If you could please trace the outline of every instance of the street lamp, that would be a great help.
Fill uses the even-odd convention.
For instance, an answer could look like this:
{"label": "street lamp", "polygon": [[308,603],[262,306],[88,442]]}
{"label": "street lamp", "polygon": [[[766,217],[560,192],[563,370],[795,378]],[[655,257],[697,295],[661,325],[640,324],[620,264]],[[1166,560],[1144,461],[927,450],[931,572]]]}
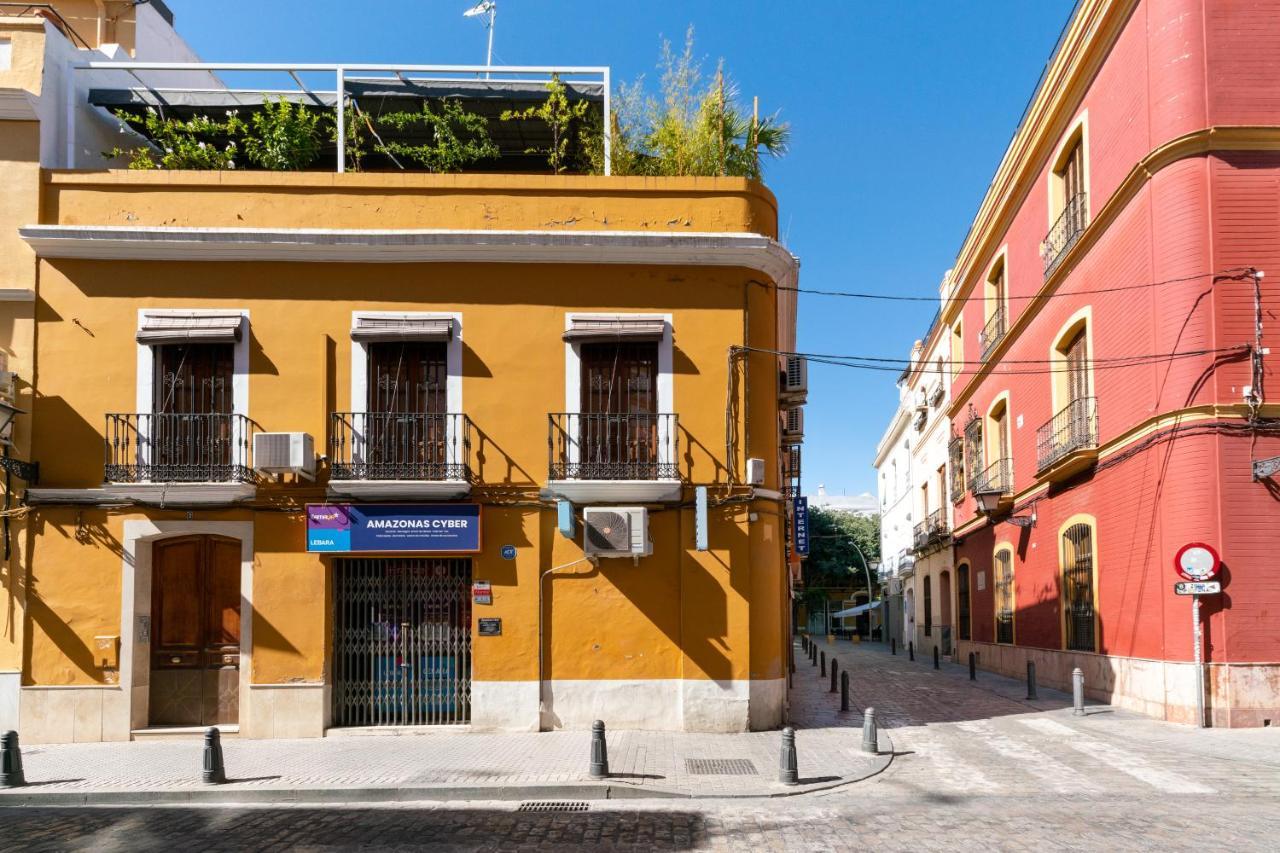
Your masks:
{"label": "street lamp", "polygon": [[858,554],[863,563],[867,582],[867,613],[868,617],[867,624],[867,635],[866,639],[870,642],[870,607],[872,596],[871,572],[873,567],[878,574],[880,566],[880,560],[869,562],[852,536],[848,536],[848,540]]}
{"label": "street lamp", "polygon": [[1000,500],[1004,493],[1002,490],[981,490],[973,493],[979,510],[983,514],[989,516],[996,512]]}

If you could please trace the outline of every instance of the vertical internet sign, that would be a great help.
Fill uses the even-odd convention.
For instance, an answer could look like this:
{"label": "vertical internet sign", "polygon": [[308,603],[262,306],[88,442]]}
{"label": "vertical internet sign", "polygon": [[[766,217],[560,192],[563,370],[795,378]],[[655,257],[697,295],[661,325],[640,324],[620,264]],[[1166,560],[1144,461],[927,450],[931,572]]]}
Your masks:
{"label": "vertical internet sign", "polygon": [[802,496],[794,498],[794,546],[796,554],[807,556],[809,552],[809,522],[807,498]]}

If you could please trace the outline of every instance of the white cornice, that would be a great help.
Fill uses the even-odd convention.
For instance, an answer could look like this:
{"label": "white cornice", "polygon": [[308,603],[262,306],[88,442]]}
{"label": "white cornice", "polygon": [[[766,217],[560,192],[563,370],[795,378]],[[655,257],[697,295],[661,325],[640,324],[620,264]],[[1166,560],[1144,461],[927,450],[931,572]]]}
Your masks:
{"label": "white cornice", "polygon": [[29,121],[38,121],[37,107],[39,100],[37,96],[24,89],[0,88],[0,120]]}
{"label": "white cornice", "polygon": [[774,240],[758,234],[657,232],[434,230],[203,228],[55,225],[30,225],[19,228],[20,236],[43,258],[122,260],[349,262],[380,263],[431,262],[645,264],[744,267],[758,271],[777,283],[795,272],[799,261]]}

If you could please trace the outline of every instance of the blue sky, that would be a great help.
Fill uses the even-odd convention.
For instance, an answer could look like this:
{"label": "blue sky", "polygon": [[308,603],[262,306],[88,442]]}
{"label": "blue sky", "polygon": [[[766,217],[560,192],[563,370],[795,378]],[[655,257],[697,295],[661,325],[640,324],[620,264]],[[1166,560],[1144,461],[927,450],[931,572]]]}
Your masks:
{"label": "blue sky", "polygon": [[[793,151],[783,160],[769,165],[766,180],[780,200],[782,233],[802,262],[801,286],[932,295],[952,260],[1071,7],[1073,0],[847,0],[806,4],[766,0],[690,0],[628,3],[575,0],[500,0],[494,61],[506,64],[610,65],[617,81],[644,75],[654,84],[661,37],[679,43],[691,23],[709,70],[721,56],[747,99],[758,94],[764,112],[780,109],[793,128]],[[461,14],[474,0],[167,0],[179,30],[203,59],[231,61],[483,63],[485,28]],[[895,374],[817,365],[811,366],[803,486],[812,493],[821,481],[832,494],[875,490],[871,464],[876,443],[896,404]],[[800,297],[800,350],[902,357],[925,330],[936,307],[925,303],[872,303],[816,296]]]}

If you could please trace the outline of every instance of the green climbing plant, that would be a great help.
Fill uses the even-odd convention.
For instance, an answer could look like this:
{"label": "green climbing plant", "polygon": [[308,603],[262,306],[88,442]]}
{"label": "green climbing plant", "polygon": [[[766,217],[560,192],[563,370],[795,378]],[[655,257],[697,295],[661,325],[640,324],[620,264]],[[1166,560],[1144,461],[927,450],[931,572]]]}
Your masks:
{"label": "green climbing plant", "polygon": [[[570,101],[567,88],[557,75],[553,74],[547,84],[548,98],[539,105],[516,111],[508,110],[501,114],[502,121],[521,120],[541,120],[547,125],[552,137],[550,146],[543,148],[534,147],[526,149],[527,154],[545,154],[552,171],[558,174],[564,172],[570,165],[570,142],[587,136],[586,148],[589,152],[594,144],[590,139],[592,131],[586,119],[591,106],[586,100]],[[596,135],[601,137],[597,129]]]}
{"label": "green climbing plant", "polygon": [[488,121],[485,117],[468,111],[456,99],[445,99],[438,102],[438,109],[433,109],[430,101],[424,101],[420,110],[382,114],[377,119],[377,123],[400,131],[420,125],[427,131],[428,141],[422,144],[410,144],[394,140],[389,142],[377,141],[372,149],[396,160],[400,158],[411,160],[429,171],[439,173],[457,172],[478,161],[498,157],[499,149],[489,136]]}
{"label": "green climbing plant", "polygon": [[244,154],[250,162],[267,170],[284,171],[305,169],[317,160],[321,151],[320,126],[324,115],[281,97],[276,100],[267,99],[263,104],[262,109],[252,114],[247,125],[242,128]]}
{"label": "green climbing plant", "polygon": [[233,110],[228,112],[226,121],[217,121],[202,115],[188,119],[166,118],[153,107],[148,107],[140,117],[121,111],[116,111],[123,127],[135,127],[147,137],[151,144],[132,148],[117,147],[103,154],[109,159],[126,158],[130,170],[174,169],[217,170],[236,169],[237,138],[243,132],[244,124]]}

